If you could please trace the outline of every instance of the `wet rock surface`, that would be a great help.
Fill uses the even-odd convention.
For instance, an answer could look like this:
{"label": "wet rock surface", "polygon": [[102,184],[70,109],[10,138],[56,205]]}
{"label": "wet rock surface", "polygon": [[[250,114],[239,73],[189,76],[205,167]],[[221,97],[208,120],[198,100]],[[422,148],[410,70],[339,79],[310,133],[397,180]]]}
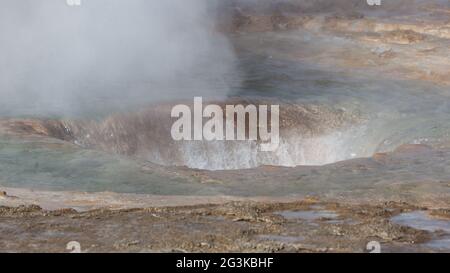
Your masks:
{"label": "wet rock surface", "polygon": [[[205,205],[114,210],[103,209],[81,212],[69,209],[46,211],[36,206],[0,207],[0,247],[1,251],[42,252],[68,252],[65,245],[71,241],[79,242],[83,252],[320,252],[367,252],[366,246],[369,241],[378,241],[382,246],[381,251],[401,251],[407,249],[434,252],[443,251],[435,239],[436,232],[424,230],[419,226],[411,227],[397,223],[391,218],[418,208],[408,204],[391,202],[377,205],[348,205],[336,203],[322,203],[316,200],[305,200],[291,203],[234,202],[218,205]],[[301,218],[283,217],[279,211],[301,211],[319,215],[324,210],[334,213],[332,219],[341,221],[330,221],[329,217],[306,217]]]}
{"label": "wet rock surface", "polygon": [[[329,43],[323,42],[330,47],[321,56],[317,56],[302,44],[301,50],[306,58],[301,59],[349,68],[362,67],[368,69],[383,65],[383,71],[379,71],[385,76],[399,76],[409,79],[419,79],[449,85],[449,57],[448,47],[450,36],[449,16],[450,12],[450,4],[445,1],[417,1],[412,4],[405,1],[393,1],[376,8],[370,7],[363,1],[344,0],[331,2],[287,1],[282,1],[276,4],[270,1],[263,1],[257,5],[251,5],[251,1],[237,1],[229,5],[229,18],[223,20],[222,29],[226,32],[234,33],[238,36],[244,36],[250,33],[290,32],[299,32],[299,36],[313,33],[325,36]],[[336,45],[332,45],[337,38],[348,41],[342,50]],[[362,52],[369,47],[379,58],[368,58],[370,52]],[[294,58],[302,57],[297,55],[290,55]]]}

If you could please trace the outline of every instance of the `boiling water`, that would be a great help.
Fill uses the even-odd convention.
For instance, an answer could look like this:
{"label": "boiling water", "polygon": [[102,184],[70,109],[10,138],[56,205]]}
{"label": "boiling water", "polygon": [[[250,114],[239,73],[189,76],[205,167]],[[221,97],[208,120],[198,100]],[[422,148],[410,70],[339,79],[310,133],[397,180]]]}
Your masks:
{"label": "boiling water", "polygon": [[[149,132],[135,132],[140,135],[155,136],[147,145],[141,143],[137,152],[131,158],[121,155],[87,149],[81,145],[67,145],[55,140],[57,144],[28,141],[3,137],[0,144],[0,185],[27,186],[49,189],[109,190],[127,192],[214,194],[220,192],[220,188],[196,184],[187,184],[184,179],[164,177],[154,173],[142,171],[142,162],[148,161],[163,165],[215,170],[246,169],[264,165],[292,166],[305,165],[322,165],[354,158],[368,157],[377,152],[390,151],[404,143],[421,143],[444,147],[450,138],[450,108],[447,88],[429,83],[411,80],[398,80],[363,71],[351,72],[331,66],[299,62],[282,56],[291,43],[311,43],[307,34],[295,33],[269,34],[252,34],[235,38],[239,49],[237,74],[242,75],[242,81],[233,82],[228,97],[252,100],[260,100],[307,108],[310,121],[308,128],[282,128],[280,146],[276,151],[268,153],[259,152],[254,143],[242,142],[231,143],[219,142],[204,143],[198,142],[186,142],[164,146],[155,139],[160,137]],[[67,113],[63,118],[100,120],[110,114],[141,107],[155,102],[154,97],[120,98],[120,107],[116,96],[106,97],[92,97],[84,101],[85,112],[79,113]],[[12,116],[9,110],[14,109],[14,116],[36,117],[32,113],[9,101],[3,108],[3,116]],[[275,42],[258,45],[256,40],[274,40]],[[50,116],[42,112],[38,116]],[[119,90],[128,88],[120,85]],[[337,44],[346,42],[337,40]]]}

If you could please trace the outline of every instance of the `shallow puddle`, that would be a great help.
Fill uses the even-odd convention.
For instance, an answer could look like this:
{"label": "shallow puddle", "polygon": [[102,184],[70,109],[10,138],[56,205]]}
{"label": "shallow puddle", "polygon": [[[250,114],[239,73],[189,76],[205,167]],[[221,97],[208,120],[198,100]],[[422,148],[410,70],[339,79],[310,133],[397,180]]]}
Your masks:
{"label": "shallow puddle", "polygon": [[304,238],[301,236],[295,236],[277,235],[259,235],[257,238],[261,240],[268,241],[273,241],[287,243],[298,243],[304,241]]}
{"label": "shallow puddle", "polygon": [[287,219],[292,220],[298,219],[303,220],[307,220],[312,221],[322,219],[335,219],[339,216],[337,214],[331,211],[282,211],[280,212],[275,213],[279,215],[280,215]]}
{"label": "shallow puddle", "polygon": [[450,221],[446,220],[436,219],[429,216],[427,212],[421,211],[415,211],[413,212],[403,213],[392,218],[391,221],[396,224],[407,226],[417,229],[421,230],[425,230],[431,232],[442,231],[450,233]]}
{"label": "shallow puddle", "polygon": [[423,245],[425,246],[432,249],[443,252],[450,252],[450,236],[446,236],[446,237],[434,239],[430,241]]}
{"label": "shallow puddle", "polygon": [[446,235],[436,236],[431,240],[421,245],[421,246],[434,251],[445,252],[450,252],[450,221],[446,220],[432,218],[427,212],[421,211],[415,211],[413,212],[403,213],[394,217],[391,219],[393,223],[414,228],[431,232],[436,232],[441,231],[449,234]]}

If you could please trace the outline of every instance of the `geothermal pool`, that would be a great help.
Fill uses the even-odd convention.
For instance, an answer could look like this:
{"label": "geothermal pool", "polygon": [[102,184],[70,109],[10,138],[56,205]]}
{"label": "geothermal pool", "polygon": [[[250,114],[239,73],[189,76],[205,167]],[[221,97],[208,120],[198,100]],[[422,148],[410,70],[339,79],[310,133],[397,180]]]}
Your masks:
{"label": "geothermal pool", "polygon": [[[362,70],[351,66],[335,66],[332,61],[341,48],[353,53],[349,58],[360,56],[377,59],[376,47],[365,47],[349,39],[304,31],[288,31],[235,35],[231,38],[237,53],[237,71],[229,76],[233,80],[225,96],[205,97],[215,102],[255,102],[262,101],[281,105],[280,147],[274,152],[261,152],[250,142],[205,142],[187,141],[175,143],[170,139],[170,106],[173,100],[165,99],[155,103],[155,97],[128,96],[122,91],[130,86],[122,85],[111,91],[119,96],[89,95],[72,103],[83,102],[83,111],[67,111],[64,116],[40,110],[38,116],[31,105],[17,105],[14,100],[1,102],[3,120],[13,117],[34,120],[60,120],[70,135],[63,132],[48,136],[20,137],[16,135],[3,135],[0,139],[0,186],[55,190],[106,191],[163,194],[207,195],[211,194],[274,195],[303,192],[293,178],[261,185],[257,191],[251,188],[259,182],[248,177],[245,185],[202,183],[189,178],[197,169],[206,171],[239,170],[258,173],[256,168],[264,166],[295,167],[307,168],[309,179],[320,181],[330,179],[330,170],[338,167],[332,163],[368,158],[376,153],[391,152],[403,144],[421,144],[440,149],[447,149],[450,138],[450,111],[448,87],[430,82],[387,75],[379,72],[376,67]],[[355,174],[351,179],[368,182],[378,181],[388,173],[400,179],[419,178],[427,175],[433,178],[445,178],[450,171],[445,162],[449,160],[446,153],[441,153],[441,160],[437,154],[425,154],[423,160],[412,167],[407,161],[376,169],[370,173]],[[337,171],[334,176],[336,184],[350,177]],[[215,94],[225,87],[219,82]],[[277,183],[283,183],[281,189],[274,189]],[[434,159],[434,171],[430,167]],[[223,172],[224,177],[231,175]]]}

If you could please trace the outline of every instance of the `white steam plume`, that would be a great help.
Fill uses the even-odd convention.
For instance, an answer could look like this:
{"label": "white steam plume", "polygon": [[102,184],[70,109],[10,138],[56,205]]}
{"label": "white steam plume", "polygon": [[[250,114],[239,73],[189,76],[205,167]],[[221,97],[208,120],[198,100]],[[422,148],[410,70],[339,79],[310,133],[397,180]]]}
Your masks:
{"label": "white steam plume", "polygon": [[128,103],[185,97],[190,98],[195,95],[210,95],[216,97],[226,95],[228,84],[228,77],[234,69],[234,58],[232,50],[226,39],[214,30],[214,0],[81,0],[81,6],[68,6],[65,0],[0,0],[0,97],[0,115],[11,115],[28,114],[35,115],[83,113],[92,109],[104,107],[125,107]]}

